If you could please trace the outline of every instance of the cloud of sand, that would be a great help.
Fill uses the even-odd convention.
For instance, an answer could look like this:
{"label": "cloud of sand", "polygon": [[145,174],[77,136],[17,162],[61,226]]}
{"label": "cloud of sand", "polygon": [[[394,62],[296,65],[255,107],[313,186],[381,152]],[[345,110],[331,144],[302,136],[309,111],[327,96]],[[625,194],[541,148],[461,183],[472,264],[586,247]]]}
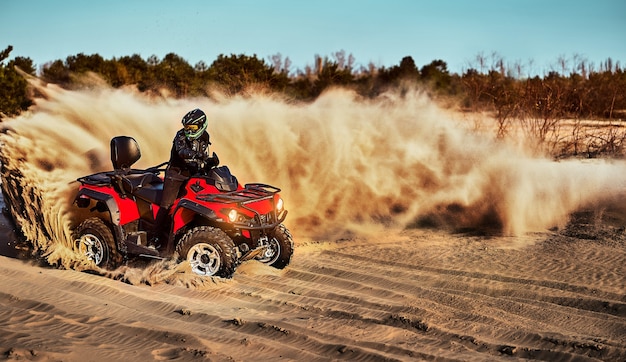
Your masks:
{"label": "cloud of sand", "polygon": [[125,135],[136,137],[143,155],[135,167],[149,167],[167,160],[172,138],[187,110],[199,107],[209,114],[212,148],[242,182],[264,182],[280,187],[289,213],[286,224],[297,235],[322,239],[337,232],[353,232],[395,226],[431,226],[457,229],[482,229],[504,234],[515,234],[544,229],[564,222],[568,214],[580,207],[617,195],[624,190],[626,174],[624,164],[602,162],[587,164],[576,161],[558,162],[530,157],[519,150],[469,131],[418,90],[401,96],[390,92],[373,100],[364,100],[346,90],[331,90],[309,105],[292,103],[274,95],[258,94],[247,97],[213,100],[205,98],[189,99],[152,98],[130,90],[96,87],[90,90],[70,91],[51,86],[36,85],[47,98],[38,100],[32,110],[3,124],[4,130],[0,137],[3,168],[3,190],[14,200],[13,208],[25,234],[51,261],[75,260],[72,250],[71,230],[82,217],[71,203],[79,185],[71,182],[83,175],[111,169],[108,146],[112,136]]}

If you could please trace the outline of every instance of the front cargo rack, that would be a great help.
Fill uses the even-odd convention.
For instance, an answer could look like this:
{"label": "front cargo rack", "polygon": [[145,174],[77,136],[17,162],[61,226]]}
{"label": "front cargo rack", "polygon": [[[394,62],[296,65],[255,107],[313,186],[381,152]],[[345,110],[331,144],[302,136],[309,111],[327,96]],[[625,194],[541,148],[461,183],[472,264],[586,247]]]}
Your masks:
{"label": "front cargo rack", "polygon": [[[243,189],[225,193],[217,194],[197,194],[196,198],[203,201],[230,204],[235,204],[251,212],[256,216],[249,222],[235,222],[231,224],[236,227],[248,230],[263,230],[272,229],[284,221],[287,214],[286,210],[277,213],[274,197],[275,194],[282,190],[270,185],[258,183],[246,184]],[[245,205],[265,200],[271,200],[273,206],[270,214],[264,215]]]}
{"label": "front cargo rack", "polygon": [[208,202],[229,203],[235,203],[243,205],[248,203],[260,201],[268,199],[272,199],[275,194],[281,191],[281,189],[270,185],[259,183],[253,183],[249,184],[246,184],[243,189],[225,193],[215,194],[197,194],[197,199]]}

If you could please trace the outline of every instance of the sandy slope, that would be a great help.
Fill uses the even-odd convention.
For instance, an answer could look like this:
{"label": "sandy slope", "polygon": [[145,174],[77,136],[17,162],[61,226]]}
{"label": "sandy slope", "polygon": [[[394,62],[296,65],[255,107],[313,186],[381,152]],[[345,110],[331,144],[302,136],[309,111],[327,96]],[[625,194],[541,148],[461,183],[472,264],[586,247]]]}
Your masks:
{"label": "sandy slope", "polygon": [[196,288],[167,284],[131,284],[98,275],[40,267],[31,262],[0,256],[0,356],[12,359],[45,361],[248,360],[492,360],[496,359],[579,360],[626,361],[626,222],[607,211],[602,215],[582,214],[566,229],[520,237],[494,238],[425,230],[410,230],[371,240],[357,239],[328,242],[312,241],[298,244],[291,266],[280,272],[252,261],[240,267],[232,280],[217,279]]}
{"label": "sandy slope", "polygon": [[[12,207],[24,233],[50,262],[78,262],[63,252],[72,246],[71,229],[80,219],[71,205],[77,186],[72,182],[79,176],[110,169],[109,142],[114,135],[136,136],[143,154],[136,167],[150,167],[165,160],[181,116],[197,106],[211,114],[212,148],[236,173],[241,182],[262,182],[280,186],[291,211],[287,223],[297,244],[291,265],[281,272],[253,262],[240,266],[233,279],[202,279],[185,272],[185,265],[160,264],[126,266],[105,275],[44,267],[33,261],[14,258],[28,252],[18,247],[6,221],[0,218],[0,358],[46,361],[265,360],[515,360],[530,359],[553,361],[588,360],[626,361],[626,164],[619,160],[554,160],[534,157],[517,142],[493,142],[489,120],[474,122],[440,108],[421,91],[385,94],[366,101],[347,90],[328,91],[310,104],[296,104],[264,93],[226,99],[156,99],[128,90],[97,87],[72,91],[30,81],[44,95],[32,110],[3,124],[0,133],[3,191],[15,199]],[[411,229],[400,232],[385,229],[380,236],[338,239],[329,236],[383,225],[437,226],[438,230]],[[565,217],[582,207],[603,207],[608,200],[619,204],[595,213],[579,213],[570,226],[564,229]],[[443,229],[467,230],[471,229],[522,237],[489,237],[447,232]],[[528,230],[544,230],[558,224],[561,228],[530,235]]]}

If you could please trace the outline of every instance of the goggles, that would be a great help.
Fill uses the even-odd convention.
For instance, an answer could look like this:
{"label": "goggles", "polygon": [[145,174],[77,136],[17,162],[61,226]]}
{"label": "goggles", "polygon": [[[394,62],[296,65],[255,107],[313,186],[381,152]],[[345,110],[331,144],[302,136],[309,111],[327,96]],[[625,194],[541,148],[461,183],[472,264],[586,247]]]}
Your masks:
{"label": "goggles", "polygon": [[194,132],[198,130],[200,126],[191,124],[189,125],[184,125],[184,129],[185,131]]}

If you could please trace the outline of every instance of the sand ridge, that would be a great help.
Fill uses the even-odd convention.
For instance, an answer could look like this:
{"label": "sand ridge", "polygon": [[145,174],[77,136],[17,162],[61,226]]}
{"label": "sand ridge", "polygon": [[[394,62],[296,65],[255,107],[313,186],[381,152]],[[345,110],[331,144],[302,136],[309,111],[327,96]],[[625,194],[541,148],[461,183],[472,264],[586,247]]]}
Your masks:
{"label": "sand ridge", "polygon": [[[626,356],[626,292],[624,288],[626,237],[622,228],[580,223],[562,231],[532,234],[522,248],[500,247],[501,238],[448,233],[434,230],[405,230],[395,239],[376,241],[359,239],[314,243],[296,250],[292,265],[280,272],[256,262],[247,262],[233,278],[196,287],[163,283],[149,286],[141,283],[134,285],[98,275],[40,267],[24,261],[3,257],[0,270],[4,280],[0,288],[0,345],[6,357],[45,361],[84,361],[86,355],[94,361],[153,360],[314,360],[492,360],[507,356],[536,360],[623,360]],[[597,239],[580,239],[567,234],[581,229]]]}

